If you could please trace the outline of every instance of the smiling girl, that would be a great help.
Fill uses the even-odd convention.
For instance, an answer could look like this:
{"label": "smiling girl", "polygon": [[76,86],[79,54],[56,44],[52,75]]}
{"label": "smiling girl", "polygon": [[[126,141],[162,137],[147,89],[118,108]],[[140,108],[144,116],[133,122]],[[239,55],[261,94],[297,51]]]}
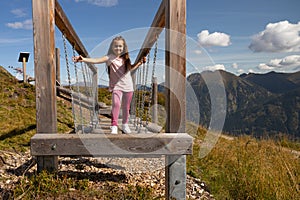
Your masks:
{"label": "smiling girl", "polygon": [[132,78],[130,70],[139,66],[147,60],[145,56],[142,61],[139,62],[134,65],[131,65],[130,56],[129,58],[128,48],[124,38],[120,36],[113,38],[109,48],[107,55],[99,58],[87,58],[80,55],[72,58],[74,62],[83,62],[97,64],[106,63],[107,70],[109,75],[109,89],[112,93],[112,109],[111,130],[111,134],[118,134],[118,119],[121,106],[122,106],[122,131],[125,133],[132,133],[128,125],[129,113],[130,105],[134,91]]}

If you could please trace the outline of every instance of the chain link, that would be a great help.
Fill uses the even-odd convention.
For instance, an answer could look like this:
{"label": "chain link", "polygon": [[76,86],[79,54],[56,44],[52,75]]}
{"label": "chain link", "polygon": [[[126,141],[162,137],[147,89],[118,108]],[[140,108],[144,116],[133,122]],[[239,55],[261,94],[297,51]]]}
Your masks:
{"label": "chain link", "polygon": [[157,37],[154,50],[153,61],[152,71],[151,82],[152,82],[151,85],[150,92],[149,96],[150,98],[148,106],[148,113],[146,122],[147,126],[150,120],[150,109],[152,102],[152,98],[153,88],[155,75],[156,63],[157,58],[158,44],[158,39]]}
{"label": "chain link", "polygon": [[73,94],[73,90],[71,84],[71,80],[70,69],[68,57],[67,47],[66,38],[63,32],[62,34],[63,44],[64,48],[64,52],[66,64],[67,71],[68,83],[69,88],[71,92],[71,93],[70,97],[71,95],[72,107],[72,114],[74,122],[75,130],[76,133],[77,131],[77,129],[76,118],[74,104]]}

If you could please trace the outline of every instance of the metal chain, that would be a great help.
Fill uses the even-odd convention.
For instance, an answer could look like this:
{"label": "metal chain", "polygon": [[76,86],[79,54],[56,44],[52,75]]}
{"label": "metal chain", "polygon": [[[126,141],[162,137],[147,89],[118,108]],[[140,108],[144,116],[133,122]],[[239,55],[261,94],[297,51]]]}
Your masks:
{"label": "metal chain", "polygon": [[[137,111],[138,103],[138,88],[136,88],[136,91],[134,93],[134,98],[133,96],[134,101],[134,105],[133,107],[134,113],[133,113],[135,117],[134,118],[134,127],[138,128],[137,127],[137,116],[138,118],[137,114],[138,115]],[[136,77],[135,81],[136,85],[138,84],[138,80],[139,76],[137,74],[139,73],[135,73],[135,79]],[[139,70],[138,68],[137,71]]]}
{"label": "metal chain", "polygon": [[143,69],[139,68],[139,87],[138,92],[139,90],[138,97],[138,117],[139,115],[138,121],[138,125],[137,125],[138,127],[136,128],[141,128],[142,122],[142,114],[141,110],[142,102],[142,81],[143,81],[142,77],[143,79],[142,74],[142,70]]}
{"label": "metal chain", "polygon": [[[144,89],[142,95],[143,93],[142,100],[142,106],[141,111],[144,115],[145,99],[147,91],[147,80],[149,68],[150,58],[150,54],[148,54],[147,62],[146,66],[144,63],[143,70],[144,68],[143,73],[144,77],[145,75],[144,79],[143,86]],[[145,114],[146,118],[146,125],[147,123],[147,110]],[[147,129],[144,130],[147,132]],[[145,73],[146,70],[146,75]]]}
{"label": "metal chain", "polygon": [[66,42],[66,38],[63,32],[62,35],[64,49],[64,52],[66,64],[68,79],[68,84],[70,85],[68,85],[71,92],[72,108],[72,112],[74,123],[75,128],[75,132],[77,132],[76,117],[75,113],[74,106],[73,91],[71,85],[71,81],[70,68],[68,58],[67,46]]}
{"label": "metal chain", "polygon": [[150,109],[152,102],[152,96],[154,81],[155,74],[156,64],[157,57],[158,45],[158,37],[156,40],[154,51],[153,59],[152,74],[151,79],[152,83],[151,85],[149,97],[150,97],[148,108],[148,116],[146,122],[147,126],[150,120]]}
{"label": "metal chain", "polygon": [[[78,96],[79,110],[80,114],[80,118],[82,133],[84,133],[84,128],[83,113],[82,109],[81,94],[82,94],[80,90],[80,87],[78,75],[78,70],[76,62],[74,62],[75,77],[76,81],[77,89]],[[72,48],[73,56],[73,57],[77,56],[75,54],[75,48],[73,44]]]}
{"label": "metal chain", "polygon": [[[87,85],[88,73],[86,66],[86,65],[81,62],[81,68],[84,82],[85,88],[84,94],[87,96],[88,100],[88,102],[90,102],[90,98],[92,95],[92,93],[89,86]],[[94,114],[93,110],[95,106],[90,106],[88,110],[89,110],[90,118],[90,123],[91,121],[93,126],[94,124],[94,119],[93,121],[94,117],[93,118]]]}

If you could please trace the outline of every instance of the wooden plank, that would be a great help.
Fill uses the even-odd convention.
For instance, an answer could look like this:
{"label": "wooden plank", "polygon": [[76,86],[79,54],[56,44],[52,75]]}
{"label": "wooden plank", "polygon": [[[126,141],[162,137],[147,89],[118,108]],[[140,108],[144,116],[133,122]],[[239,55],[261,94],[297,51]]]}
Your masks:
{"label": "wooden plank", "polygon": [[[75,49],[77,53],[84,56],[84,57],[88,57],[89,56],[87,51],[81,41],[70,22],[65,13],[60,5],[57,0],[55,0],[55,23],[59,30],[64,34],[66,38]],[[93,72],[95,74],[97,73],[97,69],[93,64],[87,63],[87,64],[89,67]]]}
{"label": "wooden plank", "polygon": [[[54,16],[54,0],[43,1],[37,0],[32,0],[33,22],[34,44],[34,55],[35,75],[36,97],[36,114],[37,132],[42,133],[52,133],[57,131],[57,118],[56,95],[56,80],[55,57],[55,40],[54,31],[55,27]],[[58,161],[57,157],[54,156],[45,158],[43,157],[38,157],[38,171],[45,169],[49,171],[57,170],[58,165]]]}
{"label": "wooden plank", "polygon": [[187,134],[183,133],[155,134],[124,134],[120,135],[106,134],[57,134],[35,134],[31,139],[31,152],[32,156],[49,156],[53,155],[66,156],[76,155],[81,156],[133,156],[142,157],[146,155],[182,155],[191,154],[192,148],[193,138]]}

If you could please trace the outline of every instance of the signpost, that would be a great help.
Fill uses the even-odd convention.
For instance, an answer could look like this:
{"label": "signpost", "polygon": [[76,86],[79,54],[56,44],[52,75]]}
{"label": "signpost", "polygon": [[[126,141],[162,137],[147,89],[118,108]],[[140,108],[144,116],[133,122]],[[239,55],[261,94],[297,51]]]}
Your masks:
{"label": "signpost", "polygon": [[20,52],[18,60],[18,62],[22,62],[23,64],[23,82],[26,83],[27,83],[26,72],[26,62],[28,62],[29,57],[30,53],[28,52]]}

